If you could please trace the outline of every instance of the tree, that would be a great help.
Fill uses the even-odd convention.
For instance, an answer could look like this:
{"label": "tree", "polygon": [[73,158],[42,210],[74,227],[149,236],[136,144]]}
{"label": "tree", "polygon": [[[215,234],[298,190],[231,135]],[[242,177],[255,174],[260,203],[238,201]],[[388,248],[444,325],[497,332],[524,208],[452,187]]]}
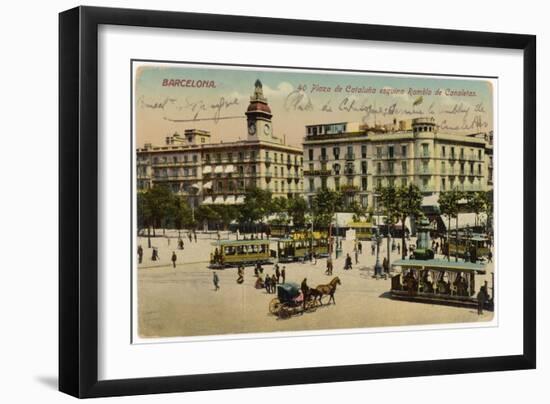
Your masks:
{"label": "tree", "polygon": [[271,219],[271,224],[282,225],[288,225],[290,220],[288,211],[289,203],[288,199],[282,197],[272,198],[270,212],[277,216],[272,220]]}
{"label": "tree", "polygon": [[174,196],[171,190],[166,185],[156,185],[147,191],[147,202],[151,212],[153,231],[153,236],[155,236],[155,228],[158,228],[162,226],[167,222],[169,218],[173,218],[175,205],[174,200]]}
{"label": "tree", "polygon": [[211,207],[213,214],[211,219],[215,220],[221,223],[225,231],[233,221],[237,219],[239,214],[238,210],[235,206],[229,205],[215,205]]}
{"label": "tree", "polygon": [[[451,222],[451,218],[456,218],[456,227],[457,247],[458,245],[458,224],[459,206],[459,202],[463,197],[463,193],[457,189],[454,189],[449,191],[440,193],[438,203],[442,214],[448,217],[447,238],[447,257],[450,262],[450,242]],[[455,260],[458,260],[458,248],[455,248],[456,253],[455,256]]]}
{"label": "tree", "polygon": [[[396,192],[396,204],[395,208],[396,216],[401,219],[402,227],[402,247],[405,247],[405,224],[407,217],[420,217],[424,215],[421,208],[423,197],[421,191],[415,184],[410,184],[399,187]],[[403,260],[405,257],[405,249],[401,248],[402,256]]]}
{"label": "tree", "polygon": [[466,196],[467,201],[466,205],[469,212],[475,213],[475,226],[478,227],[478,218],[479,214],[483,212],[487,203],[487,196],[485,192],[480,191],[478,192],[469,192]]}
{"label": "tree", "polygon": [[244,202],[240,208],[238,220],[242,224],[250,224],[262,222],[266,216],[272,212],[272,195],[271,191],[259,189],[260,188],[253,188],[247,191]]}
{"label": "tree", "polygon": [[174,199],[174,222],[175,226],[178,231],[178,236],[180,236],[180,232],[182,228],[187,227],[194,227],[194,223],[192,215],[192,211],[190,207],[185,198],[177,195]]}
{"label": "tree", "polygon": [[219,214],[211,205],[201,204],[196,210],[195,215],[196,219],[199,223],[210,222],[216,222],[221,220]]}
{"label": "tree", "polygon": [[150,232],[152,221],[152,214],[149,201],[148,191],[143,192],[138,192],[137,197],[137,217],[138,235],[141,229],[146,228],[147,230],[148,248],[151,248],[151,232]]}
{"label": "tree", "polygon": [[328,189],[323,189],[316,194],[313,200],[313,206],[312,206],[314,226],[323,227],[329,227],[332,222],[337,209],[343,206],[343,194],[337,191],[333,191]]}
{"label": "tree", "polygon": [[308,210],[307,202],[304,198],[300,197],[295,197],[288,200],[288,213],[292,220],[293,225],[297,228],[301,228],[305,227],[306,219],[306,214]]}
{"label": "tree", "polygon": [[367,215],[367,208],[363,207],[361,204],[356,201],[354,201],[350,204],[349,208],[350,210],[353,214],[353,221],[356,222],[360,222],[362,217],[368,216]]}

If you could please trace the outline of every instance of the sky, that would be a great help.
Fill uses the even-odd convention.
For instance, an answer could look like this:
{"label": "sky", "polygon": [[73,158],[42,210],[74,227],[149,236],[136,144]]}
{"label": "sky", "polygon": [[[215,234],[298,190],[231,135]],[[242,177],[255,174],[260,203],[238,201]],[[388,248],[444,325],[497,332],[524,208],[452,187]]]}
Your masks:
{"label": "sky", "polygon": [[185,129],[210,130],[213,142],[247,139],[247,129],[245,112],[254,91],[254,83],[258,79],[262,82],[264,95],[273,113],[272,126],[275,135],[286,139],[287,144],[300,146],[303,140],[306,125],[323,123],[352,122],[366,123],[370,125],[390,123],[394,120],[433,116],[442,131],[450,133],[486,132],[493,129],[493,82],[486,79],[415,76],[354,72],[284,69],[249,67],[181,64],[148,63],[135,67],[134,90],[136,141],[138,148],[145,143],[163,145],[165,137],[176,132],[182,134]]}

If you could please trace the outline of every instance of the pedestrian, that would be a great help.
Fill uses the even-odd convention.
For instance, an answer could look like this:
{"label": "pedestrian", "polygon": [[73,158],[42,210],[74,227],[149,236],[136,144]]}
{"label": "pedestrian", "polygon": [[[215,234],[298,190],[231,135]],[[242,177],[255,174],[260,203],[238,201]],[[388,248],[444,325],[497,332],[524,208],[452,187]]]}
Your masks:
{"label": "pedestrian", "polygon": [[258,277],[259,273],[258,266],[257,264],[254,268],[254,276],[257,277]]}
{"label": "pedestrian", "polygon": [[303,301],[303,308],[305,311],[307,296],[308,296],[309,288],[307,284],[307,278],[304,278],[301,284],[300,288],[302,293]]}
{"label": "pedestrian", "polygon": [[175,252],[174,250],[171,258],[171,260],[173,264],[173,268],[176,268],[176,265],[177,257],[175,253]]}
{"label": "pedestrian", "polygon": [[408,248],[407,250],[407,246],[404,242],[403,247],[403,255],[406,256],[407,256]]}
{"label": "pedestrian", "polygon": [[485,304],[487,297],[486,293],[485,286],[481,286],[479,291],[476,297],[477,297],[477,312],[478,316],[483,314],[483,308]]}
{"label": "pedestrian", "polygon": [[492,263],[492,260],[493,256],[492,251],[489,250],[488,255],[488,262],[491,263]]}
{"label": "pedestrian", "polygon": [[193,231],[193,234],[195,243],[197,243],[197,236],[196,231]]}
{"label": "pedestrian", "polygon": [[435,249],[435,253],[438,254],[439,250],[439,242],[436,242]]}
{"label": "pedestrian", "polygon": [[183,250],[184,248],[184,243],[182,239],[180,237],[178,240],[178,249]]}
{"label": "pedestrian", "polygon": [[238,228],[236,231],[236,240],[239,240],[240,233]]}
{"label": "pedestrian", "polygon": [[151,259],[152,261],[156,261],[160,258],[158,254],[158,251],[156,247],[153,247]]}
{"label": "pedestrian", "polygon": [[143,249],[141,245],[139,245],[137,250],[138,256],[138,261],[140,265],[142,263],[143,255]]}
{"label": "pedestrian", "polygon": [[400,246],[400,243],[397,243],[397,253],[400,254],[400,248],[401,250]]}
{"label": "pedestrian", "polygon": [[188,232],[188,237],[190,244],[192,241],[192,237],[191,232]]}
{"label": "pedestrian", "polygon": [[358,243],[358,246],[359,254],[362,254],[362,244],[360,240]]}
{"label": "pedestrian", "polygon": [[268,275],[266,275],[266,278],[264,284],[265,289],[268,294],[272,293],[271,292],[271,281],[272,281],[270,276]]}
{"label": "pedestrian", "polygon": [[215,289],[215,291],[218,291],[220,289],[219,284],[219,278],[216,272],[214,270],[213,275],[213,282]]}
{"label": "pedestrian", "polygon": [[275,273],[276,281],[277,285],[279,283],[281,274],[279,268],[278,264],[276,264],[275,267]]}
{"label": "pedestrian", "polygon": [[276,285],[278,282],[278,281],[275,274],[272,275],[271,287],[272,293],[276,293]]}
{"label": "pedestrian", "polygon": [[284,265],[281,271],[282,283],[285,283],[286,275],[286,268]]}
{"label": "pedestrian", "polygon": [[382,265],[384,273],[388,273],[389,272],[388,269],[388,261],[386,257],[384,257]]}
{"label": "pedestrian", "polygon": [[167,246],[170,246],[170,237],[167,236],[166,239],[167,237]]}
{"label": "pedestrian", "polygon": [[358,255],[359,253],[357,248],[355,251],[355,264],[358,264],[359,263],[358,259]]}
{"label": "pedestrian", "polygon": [[373,255],[375,255],[376,246],[374,242],[372,243],[371,244],[371,255],[375,256]]}
{"label": "pedestrian", "polygon": [[220,241],[221,237],[219,230],[218,232],[217,230],[217,240]]}
{"label": "pedestrian", "polygon": [[391,250],[393,253],[396,249],[396,246],[395,239],[393,239],[392,242],[391,246]]}
{"label": "pedestrian", "polygon": [[344,270],[351,270],[352,268],[352,260],[349,254],[348,252],[346,256]]}

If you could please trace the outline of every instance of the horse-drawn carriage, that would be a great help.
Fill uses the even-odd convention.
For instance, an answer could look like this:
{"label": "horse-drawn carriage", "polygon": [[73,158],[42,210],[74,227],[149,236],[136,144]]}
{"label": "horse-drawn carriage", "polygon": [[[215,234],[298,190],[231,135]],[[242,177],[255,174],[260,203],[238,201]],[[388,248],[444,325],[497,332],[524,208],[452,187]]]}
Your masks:
{"label": "horse-drawn carriage", "polygon": [[298,284],[289,282],[277,286],[277,298],[272,299],[269,304],[269,312],[281,319],[287,319],[296,314],[302,314],[309,311],[314,311],[317,307],[322,305],[322,297],[326,295],[330,296],[328,303],[335,302],[334,295],[337,285],[341,284],[340,279],[336,276],[328,285],[319,285],[315,288],[308,288],[307,292],[304,294]]}

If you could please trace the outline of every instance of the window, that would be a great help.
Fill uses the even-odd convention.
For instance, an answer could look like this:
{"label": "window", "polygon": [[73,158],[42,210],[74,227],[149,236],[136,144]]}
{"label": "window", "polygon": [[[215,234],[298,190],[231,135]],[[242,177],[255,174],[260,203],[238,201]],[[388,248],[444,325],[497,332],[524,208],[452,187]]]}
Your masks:
{"label": "window", "polygon": [[367,173],[367,163],[366,161],[362,161],[361,164],[361,173],[364,175],[368,174]]}
{"label": "window", "polygon": [[423,143],[422,146],[422,151],[423,157],[429,157],[429,144]]}
{"label": "window", "polygon": [[429,182],[428,178],[423,178],[422,181],[422,186],[425,191],[428,188]]}
{"label": "window", "polygon": [[388,172],[392,174],[394,173],[394,162],[390,161],[389,163],[388,161]]}
{"label": "window", "polygon": [[482,165],[480,164],[478,164],[478,174],[481,175],[482,171]]}
{"label": "window", "polygon": [[451,147],[451,158],[454,159],[455,157],[455,151],[454,147]]}
{"label": "window", "polygon": [[380,162],[377,162],[377,172],[379,175],[382,171],[382,167],[381,169],[382,166]]}
{"label": "window", "polygon": [[377,188],[381,188],[382,186],[382,181],[379,177],[377,180]]}
{"label": "window", "polygon": [[394,147],[395,146],[392,145],[388,146],[388,154],[389,158],[393,158],[394,156]]}
{"label": "window", "polygon": [[326,177],[322,177],[321,180],[321,188],[324,190],[328,189],[327,188],[327,179]]}
{"label": "window", "polygon": [[183,156],[184,163],[187,163],[188,161],[188,156],[186,155]]}
{"label": "window", "polygon": [[335,175],[339,175],[340,171],[340,164],[334,164],[333,167],[334,173]]}
{"label": "window", "polygon": [[444,174],[446,173],[446,165],[444,161],[442,162],[441,163],[441,173]]}
{"label": "window", "polygon": [[402,160],[401,165],[402,174],[407,174],[408,170],[407,169],[407,162]]}
{"label": "window", "polygon": [[205,160],[208,164],[210,161],[210,154],[206,154],[205,156]]}
{"label": "window", "polygon": [[407,147],[406,145],[402,145],[401,148],[401,153],[403,157],[406,157],[407,155]]}
{"label": "window", "polygon": [[195,164],[198,160],[198,156],[197,155],[193,155],[192,158],[192,159]]}
{"label": "window", "polygon": [[313,160],[313,149],[309,149],[308,152],[308,154],[309,160]]}
{"label": "window", "polygon": [[177,156],[173,156],[173,162],[176,163],[178,162],[178,160]]}
{"label": "window", "polygon": [[361,189],[364,191],[366,191],[368,187],[368,179],[365,177],[364,176],[361,180]]}
{"label": "window", "polygon": [[482,152],[479,148],[478,150],[478,160],[481,160],[482,158]]}
{"label": "window", "polygon": [[322,160],[326,160],[326,148],[322,147],[324,148],[321,148],[321,156]]}
{"label": "window", "polygon": [[353,146],[347,146],[347,158],[353,158]]}
{"label": "window", "polygon": [[401,186],[406,187],[407,185],[407,180],[406,178],[402,178],[401,181]]}
{"label": "window", "polygon": [[446,190],[446,180],[447,179],[443,178],[441,180],[441,190],[444,191]]}
{"label": "window", "polygon": [[446,148],[447,147],[443,146],[441,148],[442,157],[446,157]]}
{"label": "window", "polygon": [[367,158],[367,145],[362,145],[361,148],[361,154],[363,159]]}
{"label": "window", "polygon": [[424,173],[428,173],[428,163],[427,161],[423,161],[422,164],[422,172]]}
{"label": "window", "polygon": [[340,151],[339,147],[334,147],[333,150],[334,159],[338,160],[339,158]]}
{"label": "window", "polygon": [[460,151],[460,158],[463,159],[464,157],[464,148],[461,148]]}
{"label": "window", "polygon": [[361,199],[361,203],[363,208],[367,208],[368,206],[368,196],[362,196]]}
{"label": "window", "polygon": [[309,190],[310,192],[314,192],[315,191],[314,180],[315,179],[311,178],[309,180]]}
{"label": "window", "polygon": [[334,178],[335,190],[338,191],[340,190],[340,177],[336,177]]}
{"label": "window", "polygon": [[376,150],[376,156],[379,158],[383,157],[382,156],[382,149],[381,147],[377,147]]}
{"label": "window", "polygon": [[394,187],[395,183],[394,178],[390,177],[388,181],[389,181],[389,185],[390,187]]}

